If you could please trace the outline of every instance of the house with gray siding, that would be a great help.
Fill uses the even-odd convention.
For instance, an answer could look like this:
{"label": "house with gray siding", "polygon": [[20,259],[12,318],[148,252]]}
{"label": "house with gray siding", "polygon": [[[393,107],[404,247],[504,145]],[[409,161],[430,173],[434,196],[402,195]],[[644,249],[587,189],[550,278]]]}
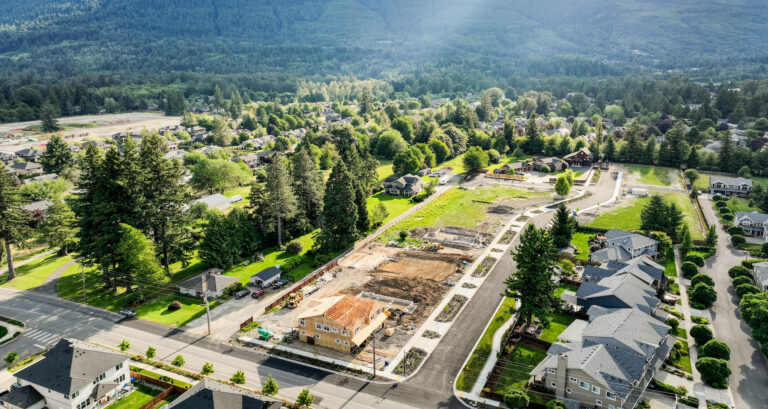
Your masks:
{"label": "house with gray siding", "polygon": [[602,241],[603,248],[590,254],[590,260],[594,262],[621,261],[626,261],[643,255],[653,257],[658,256],[658,241],[642,235],[619,229],[611,229],[606,232]]}
{"label": "house with gray siding", "polygon": [[751,179],[738,177],[711,176],[709,186],[712,194],[718,194],[726,196],[747,196],[753,190],[753,183]]}
{"label": "house with gray siding", "polygon": [[768,214],[765,214],[753,212],[736,212],[735,217],[735,224],[742,227],[745,233],[745,236],[762,238],[764,240],[768,239],[768,235],[766,233],[766,226],[768,223]]}
{"label": "house with gray siding", "polygon": [[768,291],[768,262],[762,262],[758,263],[753,263],[753,277],[757,287],[763,292]]}

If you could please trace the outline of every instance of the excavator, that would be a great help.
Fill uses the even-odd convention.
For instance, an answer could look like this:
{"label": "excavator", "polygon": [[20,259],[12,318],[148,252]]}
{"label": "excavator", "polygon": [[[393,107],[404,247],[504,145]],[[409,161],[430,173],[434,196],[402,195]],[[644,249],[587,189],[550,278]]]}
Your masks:
{"label": "excavator", "polygon": [[303,299],[303,293],[300,291],[289,294],[286,305],[289,308],[296,308],[298,305]]}

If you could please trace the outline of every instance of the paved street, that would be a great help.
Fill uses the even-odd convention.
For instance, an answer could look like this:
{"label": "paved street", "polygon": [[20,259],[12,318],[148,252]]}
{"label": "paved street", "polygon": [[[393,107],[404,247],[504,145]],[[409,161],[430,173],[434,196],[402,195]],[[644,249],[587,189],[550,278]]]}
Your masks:
{"label": "paved street", "polygon": [[[132,344],[131,353],[143,353],[149,345],[156,348],[160,358],[170,362],[177,353],[184,356],[187,368],[196,372],[206,360],[212,362],[216,371],[214,378],[227,379],[238,369],[246,372],[246,387],[260,390],[261,382],[271,373],[280,384],[280,396],[292,400],[307,385],[318,398],[315,406],[321,408],[463,408],[462,404],[453,396],[452,384],[466,357],[499,303],[504,279],[515,269],[511,255],[506,254],[491,272],[476,296],[472,298],[438,347],[414,377],[400,384],[375,384],[330,373],[326,371],[272,357],[256,351],[241,349],[218,341],[141,320],[125,320],[119,315],[66,301],[37,292],[20,292],[8,289],[0,289],[0,314],[20,319],[28,325],[24,335],[0,348],[0,356],[14,350],[22,355],[38,351],[58,336],[84,339],[114,348],[124,338]],[[613,193],[614,181],[611,174],[605,174],[599,186],[589,188],[593,195],[575,203],[571,207],[583,208],[608,200]],[[536,225],[542,227],[548,224],[554,212],[549,212],[532,219]]]}
{"label": "paved street", "polygon": [[736,250],[730,243],[729,236],[723,229],[715,213],[710,198],[701,196],[701,202],[704,214],[708,223],[717,225],[718,237],[717,254],[709,259],[703,271],[712,276],[715,281],[718,298],[712,308],[713,328],[716,338],[728,344],[731,350],[730,366],[733,373],[729,380],[729,385],[737,408],[768,409],[768,371],[765,357],[760,353],[758,343],[751,338],[749,326],[740,319],[738,311],[738,297],[733,291],[730,278],[727,273],[730,267],[740,264],[746,257],[746,253]]}

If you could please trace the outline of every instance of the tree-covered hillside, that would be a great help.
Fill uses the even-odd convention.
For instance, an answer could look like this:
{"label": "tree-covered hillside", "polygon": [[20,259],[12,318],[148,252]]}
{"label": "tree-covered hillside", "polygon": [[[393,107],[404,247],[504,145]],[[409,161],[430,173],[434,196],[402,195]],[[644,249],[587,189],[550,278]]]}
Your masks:
{"label": "tree-covered hillside", "polygon": [[285,72],[299,74],[351,74],[361,76],[382,76],[445,59],[523,65],[538,58],[567,55],[633,63],[656,68],[707,68],[727,62],[731,65],[758,65],[768,53],[768,27],[761,18],[768,9],[768,4],[758,0],[725,1],[599,0],[388,0],[30,0],[6,0],[0,3],[0,69],[10,73],[30,69],[43,74],[62,76],[95,71],[175,71],[211,73]]}

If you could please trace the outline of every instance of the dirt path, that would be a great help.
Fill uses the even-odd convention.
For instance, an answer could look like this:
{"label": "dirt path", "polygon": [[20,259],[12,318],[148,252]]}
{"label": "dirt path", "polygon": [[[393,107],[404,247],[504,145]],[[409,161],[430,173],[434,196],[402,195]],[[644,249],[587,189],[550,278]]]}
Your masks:
{"label": "dirt path", "polygon": [[[34,256],[28,259],[24,260],[18,262],[14,261],[14,268],[17,268],[33,261],[46,257],[51,254],[57,251],[57,250],[53,249],[55,250],[49,250],[47,251]],[[7,267],[4,267],[4,268],[0,270],[0,275],[6,274],[8,272]]]}

